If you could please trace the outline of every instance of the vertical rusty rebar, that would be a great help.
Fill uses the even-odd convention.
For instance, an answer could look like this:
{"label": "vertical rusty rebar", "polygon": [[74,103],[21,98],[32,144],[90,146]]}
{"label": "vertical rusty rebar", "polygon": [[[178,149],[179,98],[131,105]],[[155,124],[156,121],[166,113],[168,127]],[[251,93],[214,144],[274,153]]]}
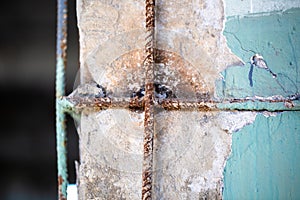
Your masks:
{"label": "vertical rusty rebar", "polygon": [[155,61],[154,56],[155,46],[154,48],[155,40],[155,0],[146,0],[146,30],[147,32],[145,49],[146,53],[146,58],[144,64],[146,71],[145,96],[145,108],[144,131],[144,154],[143,161],[142,184],[142,199],[152,199],[152,184],[153,162],[153,148],[154,126],[154,67]]}
{"label": "vertical rusty rebar", "polygon": [[67,140],[66,136],[66,132],[65,115],[63,107],[59,103],[59,99],[65,95],[65,75],[66,61],[67,39],[67,0],[57,0],[57,32],[56,55],[56,145],[57,153],[58,187],[58,200],[67,200],[67,187],[68,183],[67,178],[67,155],[66,144]]}

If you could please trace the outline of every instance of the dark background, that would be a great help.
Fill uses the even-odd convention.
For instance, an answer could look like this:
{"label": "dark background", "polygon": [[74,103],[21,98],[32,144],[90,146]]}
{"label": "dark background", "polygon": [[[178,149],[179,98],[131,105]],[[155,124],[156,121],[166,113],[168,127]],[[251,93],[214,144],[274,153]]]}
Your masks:
{"label": "dark background", "polygon": [[[5,200],[30,200],[57,199],[56,162],[55,121],[55,64],[56,54],[55,50],[56,44],[56,1],[50,0],[35,1],[31,0],[24,1],[18,0],[2,2],[0,8],[0,89],[1,121],[0,158],[1,174],[0,199]],[[78,54],[78,34],[76,18],[76,8],[75,1],[69,1],[68,48],[67,93],[72,90],[75,77],[79,67]],[[68,148],[69,182],[75,183],[74,160],[78,160],[78,138],[72,118],[68,118]]]}

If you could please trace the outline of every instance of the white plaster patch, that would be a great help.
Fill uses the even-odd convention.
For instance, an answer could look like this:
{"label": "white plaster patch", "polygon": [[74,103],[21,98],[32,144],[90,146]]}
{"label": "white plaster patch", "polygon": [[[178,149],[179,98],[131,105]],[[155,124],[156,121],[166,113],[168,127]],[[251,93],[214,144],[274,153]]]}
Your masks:
{"label": "white plaster patch", "polygon": [[269,117],[276,117],[278,113],[276,112],[271,112],[265,111],[261,113],[263,114],[263,115],[268,118]]}
{"label": "white plaster patch", "polygon": [[67,199],[70,200],[78,200],[78,195],[77,186],[74,184],[69,184],[67,187]]}
{"label": "white plaster patch", "polygon": [[239,130],[245,126],[250,124],[254,122],[257,114],[256,112],[223,112],[218,116],[218,120],[217,121],[221,128],[223,130],[229,133],[231,133],[235,132]]}
{"label": "white plaster patch", "polygon": [[222,19],[223,13],[224,12],[212,12],[212,10],[216,10],[221,8],[222,6],[221,1],[213,1],[207,0],[206,3],[206,9],[203,9],[199,11],[199,14],[200,12],[203,19],[203,23],[200,25],[205,26],[212,26],[216,29],[220,29],[222,28],[222,24],[219,21],[219,19]]}

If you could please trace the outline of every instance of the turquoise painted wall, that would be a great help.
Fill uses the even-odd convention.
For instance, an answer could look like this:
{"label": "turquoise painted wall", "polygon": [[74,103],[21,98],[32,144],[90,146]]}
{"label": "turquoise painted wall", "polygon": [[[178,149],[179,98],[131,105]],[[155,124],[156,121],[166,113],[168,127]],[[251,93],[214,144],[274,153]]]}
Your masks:
{"label": "turquoise painted wall", "polygon": [[[218,97],[241,97],[257,95],[262,96],[280,95],[287,96],[295,93],[299,93],[300,81],[300,71],[299,67],[300,61],[300,9],[291,9],[281,13],[272,13],[268,16],[247,16],[242,18],[236,17],[228,18],[225,27],[224,34],[233,53],[239,56],[246,64],[243,66],[237,66],[231,67],[222,72],[224,79],[217,82],[218,92]],[[254,68],[252,77],[253,79],[253,87],[250,86],[248,76],[250,68],[249,60],[254,53],[252,51],[261,54],[265,59],[270,69],[278,75],[275,80],[268,71],[258,68]]]}
{"label": "turquoise painted wall", "polygon": [[223,190],[224,199],[250,200],[257,199],[280,199],[284,200],[291,199],[300,199],[300,117],[299,112],[283,112],[274,117],[266,117],[261,114],[258,115],[254,123],[245,127],[240,131],[233,134],[232,152],[230,157],[227,161],[224,173],[224,192]]}
{"label": "turquoise painted wall", "polygon": [[[260,113],[258,114],[254,123],[244,127],[241,131],[233,133],[232,142],[232,153],[227,161],[224,173],[224,186],[223,195],[224,199],[236,199],[240,200],[249,199],[300,199],[300,111],[294,111],[292,112],[286,112],[276,113],[276,116],[266,117]],[[235,17],[229,18],[226,23],[224,34],[228,40],[228,44],[234,53],[247,62],[253,54],[250,50],[254,51],[263,55],[271,69],[279,76],[275,80],[270,73],[262,69],[254,68],[253,73],[253,87],[250,86],[248,76],[250,65],[248,62],[245,66],[236,66],[230,67],[223,72],[224,80],[217,81],[217,94],[222,98],[237,98],[249,96],[272,96],[276,95],[289,96],[289,95],[299,93],[300,81],[300,9],[293,9],[278,13],[272,13],[267,16],[249,16],[241,18]],[[265,104],[266,110],[272,107],[271,104]]]}

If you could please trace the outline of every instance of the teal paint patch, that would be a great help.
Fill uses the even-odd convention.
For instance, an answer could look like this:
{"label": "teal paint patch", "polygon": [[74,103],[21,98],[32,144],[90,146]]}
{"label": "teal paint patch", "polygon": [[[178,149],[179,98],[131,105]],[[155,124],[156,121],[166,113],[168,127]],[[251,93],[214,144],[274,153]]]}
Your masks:
{"label": "teal paint patch", "polygon": [[[216,86],[216,92],[218,97],[223,98],[241,98],[254,95],[266,97],[266,96],[281,95],[285,97],[299,92],[300,80],[300,71],[299,67],[300,61],[300,8],[296,9],[291,9],[281,13],[274,13],[268,16],[249,16],[241,18],[236,17],[228,18],[225,26],[224,35],[226,36],[230,49],[245,62],[249,62],[244,66],[236,66],[227,68],[222,74],[225,79],[217,81]],[[268,71],[260,68],[254,67],[252,76],[253,82],[253,87],[250,86],[248,76],[250,68],[249,58],[254,55],[253,51],[263,56],[271,70],[278,75],[275,80]]]}
{"label": "teal paint patch", "polygon": [[[232,66],[222,72],[224,79],[216,82],[216,94],[221,99],[233,99],[257,96],[266,97],[272,96],[276,97],[280,96],[287,97],[294,94],[299,93],[300,79],[300,72],[299,68],[300,58],[300,8],[278,13],[271,13],[267,16],[247,16],[242,18],[234,17],[228,19],[225,25],[224,34],[233,53],[239,56],[245,62],[249,62],[244,66]],[[258,115],[254,123],[245,127],[238,132],[233,134],[232,141],[232,153],[226,164],[224,172],[224,182],[223,199],[300,199],[300,159],[300,113],[294,111],[278,113],[276,117],[266,117],[261,114]],[[221,109],[258,110],[264,110],[274,111],[290,110],[285,102],[248,102],[221,104],[217,106]],[[253,72],[253,87],[250,86],[249,76],[250,66],[249,59],[255,52],[262,55],[273,72],[277,74],[276,80],[267,70],[254,67]],[[289,108],[299,110],[299,99],[293,102],[294,106]]]}
{"label": "teal paint patch", "polygon": [[224,182],[223,199],[228,200],[241,199],[245,200],[249,199],[300,199],[300,192],[299,188],[300,184],[300,128],[299,124],[300,120],[300,112],[283,112],[274,117],[266,117],[261,114],[258,115],[254,123],[245,127],[238,132],[234,133],[232,137],[232,151],[231,155],[227,161],[224,173]]}

